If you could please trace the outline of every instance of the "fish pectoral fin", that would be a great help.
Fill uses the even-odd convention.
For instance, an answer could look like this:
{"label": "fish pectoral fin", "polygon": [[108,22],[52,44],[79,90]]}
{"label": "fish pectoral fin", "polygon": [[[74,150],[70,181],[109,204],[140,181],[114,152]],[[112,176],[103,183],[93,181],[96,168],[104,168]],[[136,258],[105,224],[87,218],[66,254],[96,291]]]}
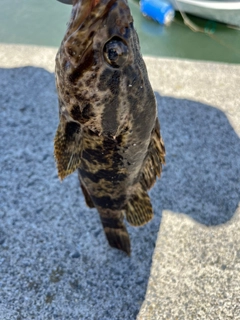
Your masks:
{"label": "fish pectoral fin", "polygon": [[60,122],[55,136],[54,143],[54,155],[56,160],[59,179],[63,180],[67,176],[74,172],[80,165],[81,161],[82,145],[80,137],[80,132],[78,129],[81,127],[72,122],[68,123],[64,126]]}
{"label": "fish pectoral fin", "polygon": [[153,212],[152,207],[149,196],[145,190],[143,190],[142,186],[138,183],[136,186],[135,191],[131,196],[126,204],[125,213],[127,221],[133,226],[141,226],[145,224],[151,220],[153,216]]}
{"label": "fish pectoral fin", "polygon": [[141,172],[140,178],[140,182],[144,188],[145,189],[149,189],[154,185],[157,176],[160,177],[162,170],[162,165],[165,164],[165,150],[164,143],[160,135],[160,128],[158,119],[156,119],[156,123],[151,135],[151,138],[146,158],[145,159]]}

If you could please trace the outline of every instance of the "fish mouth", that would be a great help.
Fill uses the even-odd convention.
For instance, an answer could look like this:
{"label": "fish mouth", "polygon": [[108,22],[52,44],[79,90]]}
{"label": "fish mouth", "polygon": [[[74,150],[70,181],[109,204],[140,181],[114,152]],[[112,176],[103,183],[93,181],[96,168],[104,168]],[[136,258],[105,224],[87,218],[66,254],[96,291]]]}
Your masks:
{"label": "fish mouth", "polygon": [[73,0],[56,0],[59,2],[66,4],[72,5],[73,4]]}
{"label": "fish mouth", "polygon": [[57,0],[57,1],[65,4],[74,5],[76,2],[76,0]]}

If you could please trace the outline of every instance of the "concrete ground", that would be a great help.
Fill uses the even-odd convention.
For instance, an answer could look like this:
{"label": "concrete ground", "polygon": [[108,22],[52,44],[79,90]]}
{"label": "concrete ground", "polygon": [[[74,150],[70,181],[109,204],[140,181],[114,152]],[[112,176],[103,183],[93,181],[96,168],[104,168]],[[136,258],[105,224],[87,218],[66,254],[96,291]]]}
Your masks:
{"label": "concrete ground", "polygon": [[240,66],[164,59],[146,58],[150,79],[157,97],[161,130],[167,150],[167,162],[161,178],[150,193],[155,213],[154,219],[145,227],[137,228],[128,227],[132,243],[132,255],[130,259],[122,253],[109,247],[105,239],[97,212],[86,207],[79,188],[76,173],[59,183],[53,157],[53,140],[58,121],[57,98],[54,81],[54,57],[57,50],[43,47],[0,45],[0,204],[0,320],[31,319],[47,320],[58,319],[70,320],[87,319],[108,320],[123,319],[240,319],[240,234],[239,230],[240,176],[240,100],[239,96]]}

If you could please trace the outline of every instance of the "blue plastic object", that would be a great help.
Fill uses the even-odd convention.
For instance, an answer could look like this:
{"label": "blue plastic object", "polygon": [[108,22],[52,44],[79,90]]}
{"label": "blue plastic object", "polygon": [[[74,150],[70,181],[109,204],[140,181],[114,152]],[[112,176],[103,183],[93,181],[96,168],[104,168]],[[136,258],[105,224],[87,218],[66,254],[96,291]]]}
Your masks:
{"label": "blue plastic object", "polygon": [[162,0],[141,0],[140,3],[140,9],[143,15],[147,16],[155,20],[161,24],[167,25],[171,23],[174,17],[175,12],[174,9],[170,3],[166,1]]}

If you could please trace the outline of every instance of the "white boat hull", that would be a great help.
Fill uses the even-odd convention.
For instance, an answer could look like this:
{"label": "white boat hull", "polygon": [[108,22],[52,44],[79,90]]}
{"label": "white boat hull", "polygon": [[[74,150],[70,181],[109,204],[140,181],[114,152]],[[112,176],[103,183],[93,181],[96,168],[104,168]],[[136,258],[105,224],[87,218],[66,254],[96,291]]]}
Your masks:
{"label": "white boat hull", "polygon": [[240,27],[240,1],[208,1],[186,0],[170,0],[175,9],[176,10],[188,13],[211,20],[217,21],[236,26]]}

